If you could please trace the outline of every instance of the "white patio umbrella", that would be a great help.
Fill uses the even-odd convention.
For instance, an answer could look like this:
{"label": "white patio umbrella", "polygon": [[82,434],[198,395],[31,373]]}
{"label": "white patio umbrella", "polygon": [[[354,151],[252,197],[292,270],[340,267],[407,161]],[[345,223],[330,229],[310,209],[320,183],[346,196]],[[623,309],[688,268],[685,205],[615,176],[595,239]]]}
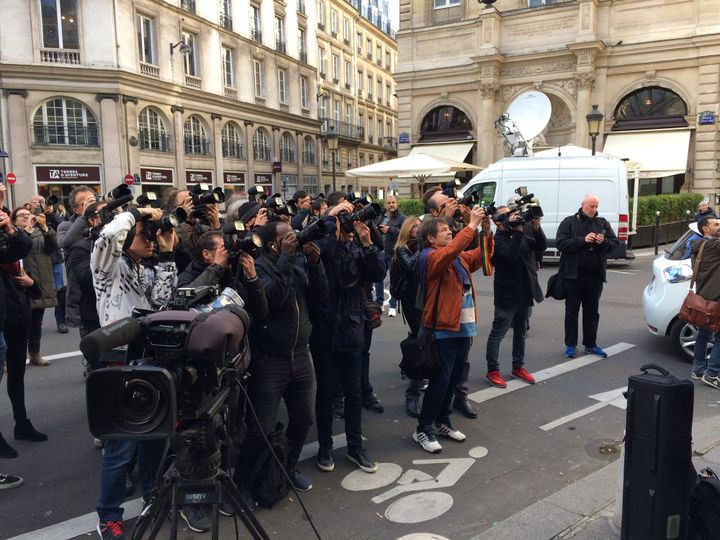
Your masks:
{"label": "white patio umbrella", "polygon": [[380,162],[346,171],[344,175],[355,177],[387,178],[394,177],[413,177],[422,185],[430,175],[446,175],[457,171],[480,170],[480,167],[470,164],[447,159],[422,153],[417,153],[394,159]]}

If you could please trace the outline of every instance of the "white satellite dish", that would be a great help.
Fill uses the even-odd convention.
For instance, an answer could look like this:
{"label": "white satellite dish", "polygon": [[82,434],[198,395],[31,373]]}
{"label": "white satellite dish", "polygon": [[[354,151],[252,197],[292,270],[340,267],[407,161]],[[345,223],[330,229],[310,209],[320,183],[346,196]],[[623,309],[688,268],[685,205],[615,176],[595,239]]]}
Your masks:
{"label": "white satellite dish", "polygon": [[551,103],[547,95],[538,91],[526,91],[515,98],[506,111],[496,122],[496,126],[510,147],[513,156],[523,156],[532,155],[532,139],[541,133],[549,122],[552,110]]}

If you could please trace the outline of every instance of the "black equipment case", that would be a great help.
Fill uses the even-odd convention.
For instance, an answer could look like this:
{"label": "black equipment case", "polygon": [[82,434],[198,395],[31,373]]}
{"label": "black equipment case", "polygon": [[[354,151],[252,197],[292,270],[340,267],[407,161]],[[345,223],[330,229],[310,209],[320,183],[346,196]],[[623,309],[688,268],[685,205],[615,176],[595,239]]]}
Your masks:
{"label": "black equipment case", "polygon": [[652,364],[641,366],[642,374],[628,377],[627,406],[621,538],[625,540],[650,539],[656,540],[684,539],[686,535],[690,497],[696,476],[691,460],[691,437],[693,410],[694,384],[688,380],[679,380],[662,367]]}

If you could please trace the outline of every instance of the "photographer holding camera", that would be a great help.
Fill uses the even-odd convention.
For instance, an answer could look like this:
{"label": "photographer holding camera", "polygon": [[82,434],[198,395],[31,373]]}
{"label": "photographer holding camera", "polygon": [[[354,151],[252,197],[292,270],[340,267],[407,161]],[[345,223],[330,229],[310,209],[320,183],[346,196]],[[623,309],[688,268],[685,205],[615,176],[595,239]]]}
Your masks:
{"label": "photographer holding camera", "polygon": [[[119,214],[100,231],[91,253],[91,264],[95,293],[97,297],[97,309],[102,327],[131,315],[134,308],[158,309],[169,299],[173,291],[177,274],[173,251],[177,239],[174,229],[156,232],[159,263],[157,268],[144,262],[153,256],[153,242],[148,239],[148,231],[144,220],[155,221],[162,217],[162,210],[149,208],[135,208]],[[164,441],[105,440],[101,476],[101,494],[97,506],[99,518],[98,532],[102,538],[123,538],[122,521],[126,474],[128,465],[137,451],[138,467],[143,496],[147,496],[152,488],[163,450]]]}
{"label": "photographer holding camera", "polygon": [[494,250],[491,261],[495,269],[494,276],[494,318],[492,328],[487,341],[486,356],[488,371],[485,378],[491,385],[502,388],[508,386],[499,371],[499,347],[509,328],[513,327],[512,368],[511,375],[533,385],[536,379],[524,368],[525,344],[527,330],[534,302],[541,302],[544,298],[537,276],[538,264],[535,253],[542,253],[546,246],[546,239],[538,218],[526,223],[517,212],[513,212],[506,206],[500,206],[493,217],[497,230],[494,236]]}
{"label": "photographer holding camera", "polygon": [[[341,379],[345,398],[344,417],[349,459],[365,472],[376,472],[377,466],[368,456],[363,448],[361,423],[362,409],[361,374],[363,361],[362,351],[365,347],[365,301],[369,284],[375,283],[384,277],[386,271],[383,256],[372,242],[369,227],[360,221],[350,221],[348,217],[354,215],[354,206],[348,202],[341,202],[330,209],[325,219],[331,234],[318,242],[322,252],[322,259],[329,286],[329,296],[327,301],[313,309],[312,318],[313,325],[310,343],[317,379],[316,412],[319,446],[316,463],[321,470],[329,472],[335,468],[332,453],[333,396],[336,378]],[[343,227],[342,222],[336,222],[344,213],[348,227]],[[359,239],[359,243],[354,243],[355,234]]]}
{"label": "photographer holding camera", "polygon": [[309,340],[312,329],[307,305],[325,302],[328,296],[328,283],[320,256],[320,248],[313,241],[300,244],[298,236],[285,221],[274,221],[265,226],[263,232],[264,248],[256,263],[259,283],[267,296],[270,312],[266,320],[253,325],[251,331],[251,343],[253,358],[250,368],[249,399],[255,409],[259,423],[252,419],[248,420],[249,428],[237,462],[234,477],[250,508],[255,507],[250,497],[252,486],[247,484],[265,444],[263,434],[271,433],[276,424],[281,398],[285,401],[289,419],[286,435],[288,440],[289,467],[288,473],[297,491],[308,491],[312,486],[311,482],[295,468],[308,432],[314,420],[314,373],[309,351]]}
{"label": "photographer holding camera", "polygon": [[[398,208],[395,196],[389,195],[384,202],[384,214],[381,218],[378,227],[383,236],[384,253],[388,271],[394,255],[395,247],[405,216]],[[384,282],[379,282],[374,284],[375,293],[377,302],[382,307],[384,303]],[[397,315],[397,299],[391,295],[389,302],[388,317],[393,317]]]}

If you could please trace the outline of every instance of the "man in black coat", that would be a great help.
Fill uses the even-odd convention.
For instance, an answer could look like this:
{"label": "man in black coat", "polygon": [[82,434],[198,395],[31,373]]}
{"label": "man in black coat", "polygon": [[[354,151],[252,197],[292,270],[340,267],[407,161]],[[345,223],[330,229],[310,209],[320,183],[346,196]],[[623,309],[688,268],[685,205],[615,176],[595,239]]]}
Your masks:
{"label": "man in black coat", "polygon": [[583,343],[586,353],[604,357],[608,356],[597,344],[597,332],[599,320],[599,301],[606,278],[607,253],[617,248],[618,241],[612,228],[606,220],[598,215],[599,200],[596,195],[588,194],[583,200],[577,213],[564,219],[559,225],[556,236],[556,245],[561,254],[558,277],[563,279],[566,291],[565,310],[565,357],[574,358],[577,354],[578,332],[578,316],[581,305],[583,310]]}
{"label": "man in black coat", "polygon": [[511,326],[513,329],[512,366],[511,375],[530,384],[536,383],[534,377],[524,368],[526,335],[533,304],[544,300],[537,276],[538,264],[536,254],[543,252],[546,247],[546,238],[538,219],[523,225],[517,213],[511,212],[507,206],[500,206],[493,218],[497,227],[494,249],[491,261],[495,269],[494,276],[494,302],[495,306],[493,325],[487,341],[486,356],[488,371],[485,378],[491,385],[502,388],[507,386],[500,372],[499,353],[500,343]]}

